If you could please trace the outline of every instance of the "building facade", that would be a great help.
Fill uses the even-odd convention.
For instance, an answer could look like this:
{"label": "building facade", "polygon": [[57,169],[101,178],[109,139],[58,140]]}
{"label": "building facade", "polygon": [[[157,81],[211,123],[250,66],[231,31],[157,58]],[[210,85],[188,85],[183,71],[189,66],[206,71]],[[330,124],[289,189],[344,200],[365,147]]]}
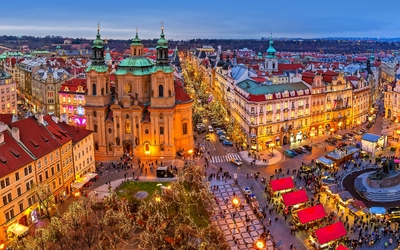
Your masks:
{"label": "building facade", "polygon": [[4,71],[0,70],[0,113],[3,114],[15,114],[18,112],[17,109],[17,93],[16,84],[12,79],[11,75]]}
{"label": "building facade", "polygon": [[31,102],[35,111],[40,112],[47,114],[59,116],[60,103],[59,98],[58,92],[60,89],[62,84],[69,78],[69,74],[63,69],[54,69],[48,66],[47,70],[43,69],[38,70],[32,74],[32,97]]}
{"label": "building facade", "polygon": [[157,44],[157,55],[155,64],[149,59],[143,56],[143,45],[137,35],[130,45],[130,56],[119,63],[118,68],[115,72],[115,100],[111,101],[110,82],[110,73],[104,59],[104,47],[98,30],[97,36],[93,43],[92,63],[86,70],[88,87],[85,110],[87,119],[87,128],[94,131],[95,157],[104,157],[110,159],[115,159],[125,154],[142,158],[174,158],[179,150],[187,151],[194,148],[194,142],[192,124],[192,109],[193,101],[185,92],[182,86],[174,78],[174,70],[168,59],[168,42],[165,37],[163,28]]}
{"label": "building facade", "polygon": [[60,108],[59,112],[63,118],[68,124],[84,128],[86,125],[85,107],[86,101],[85,95],[86,93],[86,78],[73,78],[73,79],[66,81],[62,84],[60,89],[58,93],[60,102]]}

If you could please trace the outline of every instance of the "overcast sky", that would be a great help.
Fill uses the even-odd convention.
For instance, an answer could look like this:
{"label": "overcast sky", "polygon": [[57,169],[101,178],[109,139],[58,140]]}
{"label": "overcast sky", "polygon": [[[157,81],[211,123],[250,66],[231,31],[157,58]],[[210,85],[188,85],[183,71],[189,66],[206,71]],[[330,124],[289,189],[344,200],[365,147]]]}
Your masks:
{"label": "overcast sky", "polygon": [[126,39],[134,37],[136,26],[139,30],[139,37],[143,39],[158,38],[160,33],[161,21],[164,21],[165,32],[166,38],[176,40],[198,38],[237,38],[242,39],[268,37],[272,31],[273,37],[304,38],[333,37],[400,37],[400,0],[375,1],[369,0],[340,0],[332,1],[310,0],[301,1],[297,0],[186,0],[117,0],[113,1],[97,0],[66,0],[62,1],[46,0],[7,0],[0,3],[1,8],[0,21],[0,35],[30,35],[35,36],[58,35],[66,37],[72,37],[95,38],[97,22],[100,22],[102,38]]}

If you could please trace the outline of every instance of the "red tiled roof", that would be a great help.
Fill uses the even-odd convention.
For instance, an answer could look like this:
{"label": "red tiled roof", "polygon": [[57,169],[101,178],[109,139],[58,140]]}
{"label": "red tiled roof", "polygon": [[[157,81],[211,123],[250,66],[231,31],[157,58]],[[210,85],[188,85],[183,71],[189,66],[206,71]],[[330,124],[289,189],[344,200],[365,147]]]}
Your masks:
{"label": "red tiled roof", "polygon": [[265,95],[257,95],[249,94],[248,98],[247,98],[249,101],[258,102],[266,101]]}
{"label": "red tiled roof", "polygon": [[[72,80],[66,81],[62,84],[59,92],[74,93],[76,93],[78,89],[79,86],[83,86],[82,87],[85,92],[86,88],[86,78],[73,78]],[[68,87],[69,91],[65,91],[65,88]],[[80,93],[82,93],[81,91]]]}
{"label": "red tiled roof", "polygon": [[257,82],[262,83],[266,81],[267,79],[263,77],[251,77],[251,79]]}
{"label": "red tiled roof", "polygon": [[43,125],[39,124],[37,120],[33,117],[29,117],[22,120],[12,123],[13,127],[19,128],[20,138],[21,141],[36,158],[40,158],[45,155],[57,149],[60,145],[46,129]]}
{"label": "red tiled roof", "polygon": [[72,137],[61,128],[57,123],[53,121],[52,117],[50,115],[46,115],[45,117],[44,115],[44,119],[48,124],[48,126],[46,126],[46,129],[53,134],[53,137],[61,144],[65,144],[73,139],[72,138]]}
{"label": "red tiled roof", "polygon": [[4,138],[4,142],[0,144],[0,178],[1,178],[14,172],[24,166],[35,160],[16,142],[16,141],[8,131],[3,131]]}
{"label": "red tiled roof", "polygon": [[181,81],[180,80],[176,80],[174,81],[175,89],[175,100],[176,102],[179,101],[182,103],[186,103],[192,101],[192,100],[188,94],[187,94],[183,88],[183,85]]}
{"label": "red tiled roof", "polygon": [[278,64],[278,70],[282,71],[287,70],[293,70],[304,69],[304,66],[303,65],[298,63],[294,64],[280,64],[282,63]]}
{"label": "red tiled roof", "polygon": [[72,141],[74,145],[78,143],[91,134],[93,131],[77,127],[71,126],[69,125],[64,122],[60,122],[59,125],[61,127],[71,136],[72,136]]}
{"label": "red tiled roof", "polygon": [[347,76],[346,79],[348,81],[358,81],[358,77],[354,76]]}
{"label": "red tiled roof", "polygon": [[12,121],[12,116],[14,115],[10,114],[0,114],[0,122],[4,122],[6,124],[10,125]]}
{"label": "red tiled roof", "polygon": [[313,78],[308,77],[304,77],[303,75],[302,79],[303,81],[309,84],[312,84],[313,82]]}

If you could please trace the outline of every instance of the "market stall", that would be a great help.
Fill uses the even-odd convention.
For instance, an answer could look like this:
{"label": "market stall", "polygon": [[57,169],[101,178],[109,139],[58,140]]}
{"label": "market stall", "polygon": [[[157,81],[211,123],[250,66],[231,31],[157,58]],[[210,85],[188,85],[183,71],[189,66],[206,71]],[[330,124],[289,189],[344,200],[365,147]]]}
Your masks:
{"label": "market stall", "polygon": [[346,230],[342,222],[341,223],[340,221],[335,223],[319,229],[315,230],[310,236],[310,241],[312,245],[318,249],[322,249],[327,248],[331,245],[336,243],[339,240],[346,236],[347,234]]}
{"label": "market stall", "polygon": [[282,199],[285,206],[285,207],[294,206],[294,208],[296,208],[303,203],[306,203],[308,200],[308,196],[305,190],[299,190],[297,191],[290,192],[283,194],[282,195]]}
{"label": "market stall", "polygon": [[338,148],[330,152],[325,153],[325,157],[332,160],[333,161],[335,166],[340,166],[338,165],[343,164],[353,159],[353,158],[357,158],[359,155],[360,149],[357,147],[350,145],[349,146]]}
{"label": "market stall", "polygon": [[368,133],[367,133],[363,135],[361,139],[361,147],[363,151],[368,151],[366,152],[372,153],[372,157],[374,157],[376,152],[380,151],[381,150],[387,146],[387,135],[380,135]]}
{"label": "market stall", "polygon": [[386,217],[387,213],[386,209],[383,207],[372,207],[369,209],[369,213],[370,212],[372,216],[371,218],[376,221],[381,220],[379,219],[384,219]]}
{"label": "market stall", "polygon": [[268,184],[268,189],[271,194],[271,195],[275,195],[278,192],[284,193],[287,192],[292,191],[292,190],[295,186],[292,177],[285,177],[287,178],[282,178],[274,180],[270,180]]}
{"label": "market stall", "polygon": [[8,228],[8,231],[12,233],[12,236],[18,237],[22,237],[26,235],[28,233],[29,229],[27,226],[22,225],[18,223],[16,223],[12,225]]}
{"label": "market stall", "polygon": [[365,215],[369,211],[364,202],[357,200],[355,200],[348,204],[347,207],[351,213],[355,215],[356,216],[361,216]]}
{"label": "market stall", "polygon": [[311,223],[316,222],[326,217],[327,215],[323,206],[324,205],[319,204],[318,205],[300,210],[296,213],[293,214],[293,221],[296,225],[297,226],[304,226]]}
{"label": "market stall", "polygon": [[338,193],[337,194],[338,198],[339,198],[338,200],[342,206],[346,206],[351,203],[351,202],[355,200],[354,199],[352,195],[347,191],[342,191]]}
{"label": "market stall", "polygon": [[91,181],[98,178],[98,174],[96,173],[87,173],[82,177],[76,180],[75,181],[75,182],[71,184],[71,189],[75,194],[79,194],[81,189],[87,184]]}
{"label": "market stall", "polygon": [[320,157],[316,160],[317,165],[321,167],[328,168],[333,168],[334,166],[334,162],[332,160],[322,156]]}
{"label": "market stall", "polygon": [[349,249],[341,244],[335,249],[338,250],[347,250]]}

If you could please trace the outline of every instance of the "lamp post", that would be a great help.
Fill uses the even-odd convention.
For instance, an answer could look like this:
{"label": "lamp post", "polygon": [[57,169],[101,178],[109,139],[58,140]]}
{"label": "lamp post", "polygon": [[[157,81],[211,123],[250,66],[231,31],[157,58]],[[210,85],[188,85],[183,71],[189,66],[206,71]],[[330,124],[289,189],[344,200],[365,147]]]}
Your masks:
{"label": "lamp post", "polygon": [[192,159],[193,149],[189,149],[191,150],[188,150],[188,154],[190,155],[190,159],[192,162]]}
{"label": "lamp post", "polygon": [[239,207],[240,203],[240,200],[236,197],[235,196],[232,200],[232,203],[234,207]]}
{"label": "lamp post", "polygon": [[313,132],[311,132],[310,135],[311,142],[312,144],[312,140],[315,135],[315,133]]}
{"label": "lamp post", "polygon": [[275,143],[271,143],[270,145],[272,149],[271,154],[273,158],[274,155],[273,151],[275,144]]}

